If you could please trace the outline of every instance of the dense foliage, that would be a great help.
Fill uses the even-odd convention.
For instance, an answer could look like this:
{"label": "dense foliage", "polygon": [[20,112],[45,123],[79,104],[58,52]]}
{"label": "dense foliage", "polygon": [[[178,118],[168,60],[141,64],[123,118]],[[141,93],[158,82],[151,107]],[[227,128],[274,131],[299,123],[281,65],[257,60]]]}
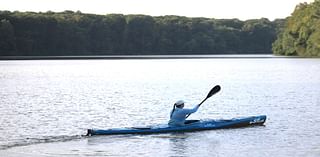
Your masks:
{"label": "dense foliage", "polygon": [[276,38],[277,33],[284,20],[280,20],[270,21],[266,18],[243,21],[235,19],[190,18],[179,16],[165,16],[155,17],[144,15],[130,15],[114,14],[102,15],[86,14],[79,12],[66,11],[58,13],[52,12],[41,13],[0,11],[0,56],[14,56],[18,55],[27,56],[39,55],[43,56],[58,55],[121,55],[158,54],[243,54],[272,53],[272,44]]}
{"label": "dense foliage", "polygon": [[305,3],[300,3],[302,4],[297,5],[294,11],[290,17],[288,17],[287,22],[283,31],[279,34],[278,39],[274,42],[273,47],[273,53],[280,55],[291,55],[308,56],[306,57],[315,56],[320,56],[320,0],[315,0],[314,2],[309,4]]}

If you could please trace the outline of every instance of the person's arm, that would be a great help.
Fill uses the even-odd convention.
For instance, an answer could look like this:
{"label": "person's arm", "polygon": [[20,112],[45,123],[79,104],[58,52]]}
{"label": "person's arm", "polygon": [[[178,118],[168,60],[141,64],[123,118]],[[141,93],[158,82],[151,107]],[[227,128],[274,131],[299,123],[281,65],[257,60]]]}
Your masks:
{"label": "person's arm", "polygon": [[194,108],[190,109],[183,109],[184,114],[187,114],[185,115],[194,113],[198,110],[199,106],[200,105],[196,105]]}

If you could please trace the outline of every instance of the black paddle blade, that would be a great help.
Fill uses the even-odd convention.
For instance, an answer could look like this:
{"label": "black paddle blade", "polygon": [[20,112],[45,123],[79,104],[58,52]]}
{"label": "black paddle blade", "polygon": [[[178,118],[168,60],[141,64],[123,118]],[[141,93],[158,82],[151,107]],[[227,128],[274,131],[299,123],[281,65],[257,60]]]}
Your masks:
{"label": "black paddle blade", "polygon": [[207,96],[199,105],[199,106],[209,98],[213,95],[220,91],[221,89],[222,88],[218,85],[217,85],[211,89]]}
{"label": "black paddle blade", "polygon": [[221,89],[220,85],[217,85],[211,89],[206,98],[208,98],[220,91]]}

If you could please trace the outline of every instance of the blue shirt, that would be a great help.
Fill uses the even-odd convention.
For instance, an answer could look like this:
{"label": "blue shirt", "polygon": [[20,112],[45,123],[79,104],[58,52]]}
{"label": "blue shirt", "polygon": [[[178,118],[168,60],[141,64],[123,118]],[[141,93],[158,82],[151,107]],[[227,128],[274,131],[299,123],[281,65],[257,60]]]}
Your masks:
{"label": "blue shirt", "polygon": [[199,106],[200,105],[196,105],[193,109],[186,109],[180,108],[176,108],[172,111],[171,112],[172,117],[171,115],[168,125],[169,124],[171,126],[183,126],[185,122],[186,118],[187,115],[190,114],[194,113],[198,110]]}

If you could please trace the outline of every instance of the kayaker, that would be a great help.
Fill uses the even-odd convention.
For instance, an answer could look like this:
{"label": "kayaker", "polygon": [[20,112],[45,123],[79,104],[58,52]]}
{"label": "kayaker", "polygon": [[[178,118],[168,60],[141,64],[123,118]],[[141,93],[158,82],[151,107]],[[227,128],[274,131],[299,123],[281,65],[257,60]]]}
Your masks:
{"label": "kayaker", "polygon": [[[194,113],[198,110],[199,106],[200,105],[196,105],[194,108],[190,109],[184,109],[184,104],[186,103],[182,100],[178,100],[174,105],[174,107],[172,111],[171,111],[169,123],[167,123],[171,126],[184,126],[186,121],[187,115]],[[193,121],[193,122],[198,120],[190,120]]]}

